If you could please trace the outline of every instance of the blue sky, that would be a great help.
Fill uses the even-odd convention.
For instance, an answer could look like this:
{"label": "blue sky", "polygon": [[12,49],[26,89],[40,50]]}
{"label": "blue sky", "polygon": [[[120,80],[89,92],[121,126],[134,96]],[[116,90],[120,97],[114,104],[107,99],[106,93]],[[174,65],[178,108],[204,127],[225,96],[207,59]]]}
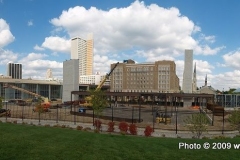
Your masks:
{"label": "blue sky", "polygon": [[23,78],[44,79],[48,68],[52,69],[54,77],[62,79],[62,62],[70,58],[70,38],[76,36],[86,38],[88,33],[93,33],[94,37],[94,72],[98,71],[105,73],[109,71],[110,64],[114,62],[130,58],[138,62],[153,62],[157,60],[174,60],[177,66],[177,74],[182,81],[184,61],[184,49],[194,49],[194,61],[197,65],[197,79],[198,87],[203,86],[206,73],[208,76],[208,85],[220,90],[240,87],[240,43],[239,39],[240,35],[240,23],[239,14],[240,2],[236,1],[218,0],[154,0],[136,1],[126,0],[122,1],[116,0],[87,1],[83,0],[49,0],[45,1],[41,0],[0,0],[0,74],[6,75],[6,66],[8,62],[23,63]]}

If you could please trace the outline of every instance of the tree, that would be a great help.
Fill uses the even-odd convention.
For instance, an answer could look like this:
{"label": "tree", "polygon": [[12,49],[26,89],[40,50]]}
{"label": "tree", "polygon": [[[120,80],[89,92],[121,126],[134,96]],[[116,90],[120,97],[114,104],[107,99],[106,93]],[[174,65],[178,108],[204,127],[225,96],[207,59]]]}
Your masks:
{"label": "tree", "polygon": [[235,109],[230,115],[228,119],[230,123],[233,128],[239,131],[240,134],[240,110]]}
{"label": "tree", "polygon": [[209,123],[209,121],[206,116],[206,115],[202,113],[198,113],[196,114],[192,114],[192,115],[187,117],[184,121],[186,123],[186,127],[195,135],[195,137],[199,139],[203,133],[207,131],[207,127]]}
{"label": "tree", "polygon": [[[91,97],[89,101],[95,114],[97,115],[97,119],[99,119],[99,117],[103,110],[107,107],[108,103],[107,97],[105,95],[103,91],[99,90],[90,90]],[[95,125],[98,126],[100,125]],[[98,120],[97,122],[99,122]]]}

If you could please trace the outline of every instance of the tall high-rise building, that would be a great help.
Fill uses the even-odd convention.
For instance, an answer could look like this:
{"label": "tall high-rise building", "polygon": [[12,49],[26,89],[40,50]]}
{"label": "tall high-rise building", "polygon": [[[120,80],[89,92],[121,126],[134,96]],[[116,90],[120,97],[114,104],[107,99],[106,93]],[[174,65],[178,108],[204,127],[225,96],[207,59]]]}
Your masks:
{"label": "tall high-rise building", "polygon": [[13,79],[22,79],[22,64],[16,63],[8,63],[7,70],[7,76],[11,76]]}
{"label": "tall high-rise building", "polygon": [[193,71],[193,50],[189,49],[187,50],[185,50],[185,56],[184,67],[183,78],[182,91],[185,93],[192,93],[193,89],[192,91],[192,84],[193,76],[192,78],[193,74],[192,75]]}
{"label": "tall high-rise building", "polygon": [[87,38],[87,40],[77,37],[71,39],[71,59],[79,59],[79,76],[84,75],[92,75],[93,71],[93,34],[89,34]]}

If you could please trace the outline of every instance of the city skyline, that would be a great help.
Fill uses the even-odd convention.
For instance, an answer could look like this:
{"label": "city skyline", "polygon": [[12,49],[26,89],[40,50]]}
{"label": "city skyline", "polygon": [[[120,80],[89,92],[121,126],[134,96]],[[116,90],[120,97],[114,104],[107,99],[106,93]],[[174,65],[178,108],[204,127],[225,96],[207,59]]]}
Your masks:
{"label": "city skyline", "polygon": [[173,60],[176,64],[177,74],[180,80],[180,86],[182,85],[184,62],[184,49],[193,49],[193,64],[196,63],[197,77],[197,87],[204,86],[205,75],[208,74],[208,85],[220,90],[240,87],[240,51],[239,36],[240,32],[238,28],[240,24],[237,18],[240,2],[236,1],[229,3],[226,1],[210,1],[205,0],[189,1],[174,0],[168,1],[158,1],[154,0],[138,1],[127,0],[123,2],[104,0],[100,2],[90,0],[88,1],[80,1],[76,0],[68,1],[59,0],[58,2],[52,1],[44,2],[40,0],[0,0],[0,74],[6,75],[6,67],[9,62],[23,64],[23,78],[44,79],[48,68],[52,69],[53,76],[62,80],[63,61],[70,59],[71,38],[76,37],[80,37],[86,39],[88,33],[94,33],[94,69],[93,73],[100,72],[107,73],[110,69],[110,64],[127,59],[132,59],[139,63],[146,62],[153,62],[159,60]]}

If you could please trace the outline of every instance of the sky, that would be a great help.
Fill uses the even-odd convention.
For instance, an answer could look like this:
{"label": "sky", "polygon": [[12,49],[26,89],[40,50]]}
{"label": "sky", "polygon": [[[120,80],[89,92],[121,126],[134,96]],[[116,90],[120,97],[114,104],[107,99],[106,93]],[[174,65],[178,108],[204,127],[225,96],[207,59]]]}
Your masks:
{"label": "sky", "polygon": [[207,75],[208,85],[221,91],[226,91],[232,88],[240,88],[240,43],[239,39],[240,35],[240,1],[216,0],[150,0],[140,1],[126,0],[122,1],[116,0],[56,0],[0,0],[0,75],[6,75],[7,65],[10,62],[23,64],[23,78],[41,79],[45,79],[46,75],[47,69],[51,69],[54,78],[62,79],[62,75],[63,61],[70,59],[70,41],[72,37],[80,37],[86,40],[88,33],[93,33],[94,41],[94,72],[100,72],[104,74],[110,71],[110,64],[117,62],[121,62],[126,59],[134,59],[137,63],[150,62],[154,62],[160,60],[173,60],[176,64],[176,72],[180,80],[180,87],[182,84],[182,80],[184,65],[184,53],[185,49],[193,49],[193,63],[196,63],[197,79],[197,86],[200,87],[204,86],[206,74]]}

